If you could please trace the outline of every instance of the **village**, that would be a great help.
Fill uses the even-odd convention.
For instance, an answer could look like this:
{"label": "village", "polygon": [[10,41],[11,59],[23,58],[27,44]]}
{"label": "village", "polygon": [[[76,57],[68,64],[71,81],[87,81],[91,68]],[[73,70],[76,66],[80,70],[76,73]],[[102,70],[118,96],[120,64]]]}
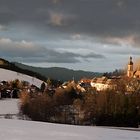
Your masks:
{"label": "village", "polygon": [[[47,81],[43,81],[37,86],[32,83],[31,85],[29,82],[30,81],[21,81],[18,79],[13,80],[9,81],[0,81],[0,98],[18,98],[20,94],[20,92],[36,93],[40,94],[44,92],[48,91],[53,94],[55,92],[56,88],[61,88],[65,89],[70,83],[76,89],[77,93],[81,92],[82,93],[86,93],[89,89],[94,91],[92,92],[95,93],[106,90],[117,90],[118,86],[122,86],[118,84],[120,84],[120,80],[122,82],[123,80],[122,87],[124,83],[125,85],[126,93],[124,94],[128,94],[134,92],[135,92],[136,89],[133,87],[134,83],[134,81],[137,86],[138,89],[139,87],[140,81],[139,76],[140,78],[140,70],[138,69],[134,70],[133,61],[131,56],[130,59],[128,63],[127,70],[125,73],[125,75],[120,75],[116,76],[112,75],[113,76],[107,76],[95,77],[91,79],[87,78],[83,78],[79,81],[77,82],[73,79],[74,80],[67,81],[63,83],[56,86],[55,87],[49,78]],[[1,59],[0,61],[0,65],[6,65],[5,61]],[[34,81],[34,78],[31,80]],[[16,74],[19,75],[19,73]]]}

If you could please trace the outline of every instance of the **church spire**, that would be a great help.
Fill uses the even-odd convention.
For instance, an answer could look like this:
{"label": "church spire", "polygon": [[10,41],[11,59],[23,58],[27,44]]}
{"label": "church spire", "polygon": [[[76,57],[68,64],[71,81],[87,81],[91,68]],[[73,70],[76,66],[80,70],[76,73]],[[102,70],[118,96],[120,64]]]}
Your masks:
{"label": "church spire", "polygon": [[130,57],[129,64],[127,65],[133,65],[132,59],[131,55]]}
{"label": "church spire", "polygon": [[133,77],[133,63],[131,55],[130,58],[128,65],[127,74],[128,77]]}

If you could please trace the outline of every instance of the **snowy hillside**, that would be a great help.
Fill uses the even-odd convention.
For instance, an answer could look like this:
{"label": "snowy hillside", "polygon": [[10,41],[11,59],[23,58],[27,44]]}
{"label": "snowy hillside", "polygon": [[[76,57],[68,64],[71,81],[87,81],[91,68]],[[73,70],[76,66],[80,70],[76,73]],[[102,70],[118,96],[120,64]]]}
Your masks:
{"label": "snowy hillside", "polygon": [[120,130],[97,127],[79,126],[72,126],[55,124],[38,122],[25,121],[21,120],[16,120],[0,119],[0,138],[3,140],[140,140],[140,132],[134,131]]}
{"label": "snowy hillside", "polygon": [[[0,139],[3,140],[140,140],[140,131],[132,131],[107,128],[90,126],[77,126],[67,125],[55,124],[39,122],[29,121],[18,120],[0,119]],[[19,100],[17,99],[8,99],[4,100],[0,100],[0,114],[14,114],[18,113],[18,106]]]}
{"label": "snowy hillside", "polygon": [[40,86],[42,82],[42,81],[36,78],[23,74],[8,70],[7,70],[0,68],[0,81],[4,81],[2,80],[8,81],[18,79],[21,81],[27,81],[31,84],[33,84],[37,86],[37,87],[41,87]]}

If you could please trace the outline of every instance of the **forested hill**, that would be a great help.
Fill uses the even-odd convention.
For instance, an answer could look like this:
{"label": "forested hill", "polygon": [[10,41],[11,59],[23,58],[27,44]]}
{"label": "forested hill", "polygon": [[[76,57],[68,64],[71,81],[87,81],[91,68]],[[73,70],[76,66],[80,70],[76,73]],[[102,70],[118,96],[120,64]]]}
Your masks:
{"label": "forested hill", "polygon": [[73,78],[77,81],[81,79],[82,78],[92,78],[96,76],[97,77],[102,75],[102,73],[94,72],[80,71],[82,70],[77,71],[69,69],[57,67],[46,68],[36,67],[28,66],[20,63],[14,62],[15,66],[18,66],[20,68],[32,71],[40,74],[46,77],[48,77],[52,79],[56,79],[58,80],[65,81],[72,80]]}
{"label": "forested hill", "polygon": [[36,72],[32,71],[28,69],[26,69],[19,67],[13,63],[10,62],[4,59],[0,58],[0,68],[1,68],[13,71],[27,75],[33,77],[35,77],[43,81],[46,81],[48,79],[46,77]]}

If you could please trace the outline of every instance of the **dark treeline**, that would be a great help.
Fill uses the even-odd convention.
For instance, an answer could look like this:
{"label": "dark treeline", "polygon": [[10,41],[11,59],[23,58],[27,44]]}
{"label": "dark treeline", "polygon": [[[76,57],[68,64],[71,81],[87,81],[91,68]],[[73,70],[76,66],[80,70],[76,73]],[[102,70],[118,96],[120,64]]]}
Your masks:
{"label": "dark treeline", "polygon": [[63,123],[83,125],[87,125],[110,126],[115,126],[134,127],[138,127],[140,120],[140,92],[139,88],[140,86],[135,86],[133,85],[137,84],[135,79],[130,82],[135,88],[131,93],[129,91],[129,93],[125,91],[126,89],[122,86],[124,85],[123,81],[119,82],[118,85],[118,89],[116,90],[109,90],[98,92],[94,89],[94,90],[90,88],[84,93],[80,93],[76,87],[76,84],[72,83],[69,84],[67,88],[63,89],[64,88],[57,88],[53,94],[49,94],[49,91],[46,91],[41,94],[32,94],[22,93],[21,100],[21,112],[29,117],[33,120],[40,121]]}
{"label": "dark treeline", "polygon": [[113,76],[122,76],[126,74],[126,71],[122,69],[117,69],[112,72],[106,72],[102,75],[108,77],[109,77],[109,78]]}

